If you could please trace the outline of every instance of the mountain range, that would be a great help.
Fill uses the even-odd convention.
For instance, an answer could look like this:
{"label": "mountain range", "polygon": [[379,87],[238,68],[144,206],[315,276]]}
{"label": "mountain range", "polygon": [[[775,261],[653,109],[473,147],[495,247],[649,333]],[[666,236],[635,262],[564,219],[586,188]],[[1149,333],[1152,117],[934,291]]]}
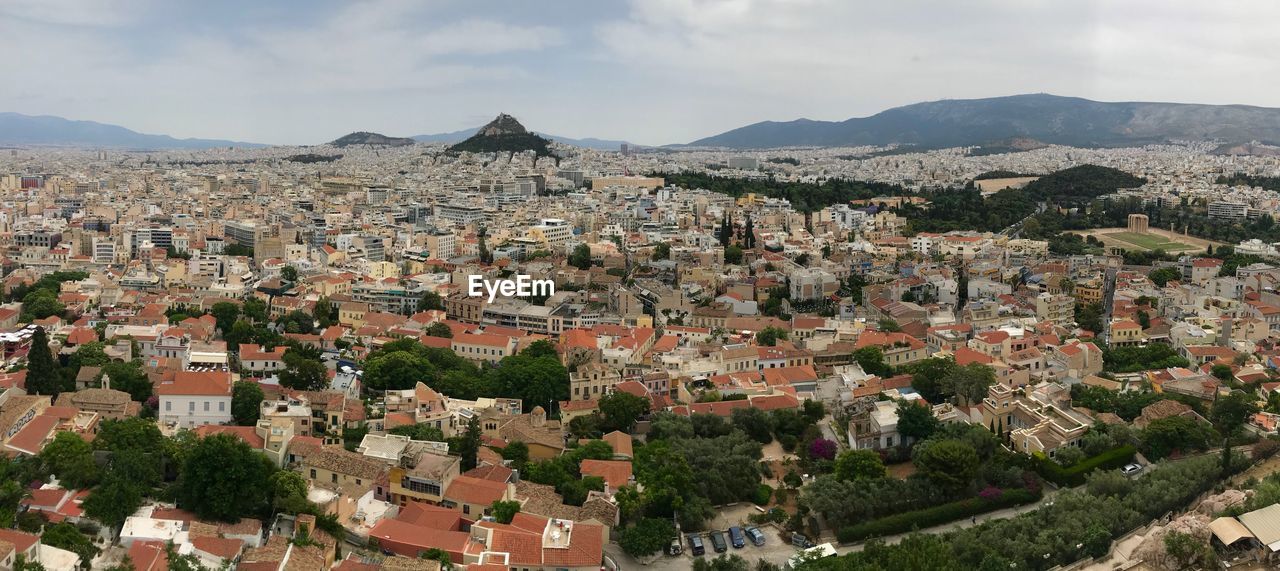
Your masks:
{"label": "mountain range", "polygon": [[266,145],[226,140],[189,138],[179,139],[165,135],[142,134],[123,127],[91,121],[81,121],[46,115],[34,116],[8,112],[0,112],[0,145],[36,145],[102,147],[137,149],[198,149],[220,147],[262,147]]}
{"label": "mountain range", "polygon": [[[1222,142],[1221,152],[1251,152],[1264,146],[1280,144],[1280,109],[1240,105],[1214,105],[1148,102],[1103,102],[1044,94],[1032,94],[978,99],[941,100],[896,107],[870,116],[839,121],[798,120],[781,122],[765,121],[672,147],[715,147],[750,149],[802,146],[820,147],[900,144],[922,149],[968,146],[982,147],[976,153],[1014,152],[1051,144],[1085,147],[1131,146],[1179,140],[1208,140]],[[35,145],[100,147],[136,149],[193,149],[223,147],[261,147],[267,145],[216,139],[179,139],[164,135],[143,134],[118,126],[88,121],[0,112],[0,145]],[[624,141],[589,138],[579,139],[529,132],[540,137],[575,146],[616,151]],[[375,133],[357,132],[339,139],[333,144],[408,144],[409,138],[386,137]],[[414,141],[455,145],[476,134],[481,128],[413,136]]]}
{"label": "mountain range", "polygon": [[1218,140],[1231,143],[1280,141],[1280,109],[1238,105],[1214,105],[1142,102],[1103,102],[1044,94],[1030,94],[990,98],[925,102],[889,109],[871,116],[840,121],[818,121],[805,119],[783,122],[760,122],[694,141],[687,146],[742,148],[767,148],[797,146],[846,146],[898,144],[929,148],[993,145],[1007,145],[1010,140],[1033,140],[1041,143],[1088,147],[1113,147],[1165,142],[1171,140]]}

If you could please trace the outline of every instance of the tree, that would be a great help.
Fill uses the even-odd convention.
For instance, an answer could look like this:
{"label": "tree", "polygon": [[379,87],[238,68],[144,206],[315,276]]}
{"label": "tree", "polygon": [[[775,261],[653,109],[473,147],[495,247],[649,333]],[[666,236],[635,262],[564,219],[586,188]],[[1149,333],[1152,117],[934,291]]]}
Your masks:
{"label": "tree", "polygon": [[77,434],[72,432],[58,432],[52,441],[38,455],[50,472],[57,476],[64,486],[73,489],[89,487],[96,483],[99,477],[99,470],[94,461],[91,446]]}
{"label": "tree", "polygon": [[245,301],[242,306],[241,311],[244,316],[254,322],[261,323],[268,321],[268,310],[266,302],[257,298],[252,298]]}
{"label": "tree", "polygon": [[40,319],[45,319],[49,317],[64,314],[65,306],[57,300],[57,294],[51,291],[41,289],[30,292],[22,298],[22,311],[19,319],[23,322],[30,322]]}
{"label": "tree", "polygon": [[286,333],[312,334],[315,329],[315,324],[312,316],[300,310],[296,310],[290,312],[279,319],[277,323],[283,326]]}
{"label": "tree", "polygon": [[104,524],[113,528],[121,526],[125,520],[136,512],[143,502],[143,495],[141,487],[120,477],[108,476],[103,483],[94,488],[83,502],[82,507],[86,515]]}
{"label": "tree", "polygon": [[329,300],[327,296],[321,296],[313,306],[312,315],[320,328],[327,328],[333,324],[335,320],[336,306]]}
{"label": "tree", "polygon": [[884,362],[884,356],[882,351],[879,347],[873,346],[865,346],[854,351],[852,355],[853,359],[858,363],[865,373],[884,377],[888,377],[892,375],[892,368]]}
{"label": "tree", "polygon": [[[569,391],[568,372],[558,358],[550,356],[532,357],[525,353],[503,358],[498,367],[490,370],[489,379],[498,397],[519,398],[529,407],[544,406],[550,413],[557,402],[569,400]],[[366,370],[365,379],[370,374]],[[532,345],[537,345],[542,342],[536,342]]]}
{"label": "tree", "polygon": [[558,353],[554,344],[544,339],[533,342],[519,354],[531,358],[544,358],[542,357],[558,358]]}
{"label": "tree", "polygon": [[292,348],[285,351],[283,359],[286,368],[279,373],[280,385],[297,390],[321,390],[328,386],[328,371],[322,362],[304,357]]}
{"label": "tree", "polygon": [[438,322],[430,325],[424,330],[425,335],[435,337],[449,339],[453,338],[453,331],[448,325],[442,322]]}
{"label": "tree", "polygon": [[837,478],[846,481],[881,478],[886,476],[887,471],[878,453],[867,449],[858,449],[841,452],[836,458],[834,466],[834,472]]}
{"label": "tree", "polygon": [[1210,420],[1223,438],[1223,466],[1224,474],[1230,470],[1231,438],[1237,435],[1249,419],[1260,410],[1255,399],[1251,394],[1236,392],[1223,396],[1219,396],[1215,401],[1210,413]]}
{"label": "tree", "polygon": [[742,248],[736,245],[729,245],[724,248],[724,261],[726,264],[737,265],[741,264],[743,260],[743,252]]}
{"label": "tree", "polygon": [[723,554],[715,558],[709,560],[701,558],[695,558],[693,566],[693,571],[750,571],[748,562],[742,557],[736,554]]}
{"label": "tree", "polygon": [[838,449],[838,445],[834,441],[821,438],[817,438],[812,441],[808,449],[808,454],[811,459],[833,460]]}
{"label": "tree", "polygon": [[734,408],[731,414],[732,424],[753,440],[762,444],[767,444],[773,441],[773,423],[771,418],[764,410],[753,407]]}
{"label": "tree", "polygon": [[407,351],[397,351],[372,357],[366,361],[366,367],[364,372],[363,381],[370,390],[378,391],[391,390],[401,390],[413,388],[420,381],[425,381],[429,373],[435,370],[433,365],[427,360]]}
{"label": "tree", "polygon": [[228,350],[237,351],[240,344],[249,343],[254,340],[255,332],[255,327],[247,320],[241,319],[235,321],[229,329],[223,333],[223,340],[226,342]]}
{"label": "tree", "polygon": [[503,524],[509,524],[517,513],[520,511],[521,504],[517,501],[509,501],[495,500],[491,506],[491,513],[497,522]]}
{"label": "tree", "polygon": [[614,391],[598,399],[597,408],[604,416],[601,428],[604,432],[618,431],[629,432],[639,418],[648,413],[650,409],[650,399],[639,397],[623,391]]}
{"label": "tree", "polygon": [[296,282],[298,278],[298,271],[293,265],[285,265],[281,270],[281,277],[283,281],[291,284]]}
{"label": "tree", "polygon": [[991,367],[981,363],[971,363],[965,366],[952,369],[942,380],[942,390],[962,398],[969,404],[977,403],[987,396],[989,387],[995,382],[995,372]]}
{"label": "tree", "polygon": [[926,439],[939,429],[940,423],[933,415],[931,410],[926,406],[916,404],[909,401],[903,400],[898,403],[897,411],[898,417],[898,431],[902,436],[912,438],[918,441]]}
{"label": "tree", "polygon": [[592,264],[590,247],[584,243],[576,246],[571,253],[568,259],[568,264],[582,270],[586,270],[590,268]]}
{"label": "tree", "polygon": [[68,522],[62,522],[47,527],[41,537],[41,541],[43,544],[73,552],[80,556],[82,563],[86,563],[93,559],[100,551],[94,544],[92,540],[83,533],[74,525]]}
{"label": "tree", "polygon": [[1157,268],[1148,274],[1148,279],[1158,287],[1164,287],[1170,281],[1181,280],[1181,271],[1173,267]]}
{"label": "tree", "polygon": [[1065,467],[1073,466],[1077,463],[1085,458],[1085,452],[1078,447],[1072,446],[1066,446],[1059,449],[1056,453],[1054,459],[1061,465]]}
{"label": "tree", "polygon": [[444,310],[443,298],[437,293],[433,291],[427,291],[420,300],[418,306],[418,311],[429,311],[433,310],[440,311]]}
{"label": "tree", "polygon": [[645,518],[639,521],[633,526],[622,529],[618,541],[620,546],[626,554],[636,558],[643,558],[661,552],[676,536],[676,530],[669,519]]}
{"label": "tree", "polygon": [[890,319],[881,319],[877,325],[877,329],[883,332],[900,332],[901,328],[897,321]]}
{"label": "tree", "polygon": [[105,345],[100,341],[93,341],[79,346],[69,360],[68,364],[72,369],[77,371],[81,368],[87,366],[101,367],[111,361],[104,351]]}
{"label": "tree", "polygon": [[756,339],[759,344],[765,346],[775,346],[778,340],[788,340],[788,335],[787,331],[781,328],[772,326],[768,326],[756,334]]}
{"label": "tree", "polygon": [[1152,420],[1142,432],[1141,439],[1146,457],[1152,460],[1158,460],[1164,458],[1176,450],[1206,450],[1214,436],[1211,428],[1200,421],[1183,416],[1175,416]]}
{"label": "tree", "polygon": [[955,493],[960,492],[972,484],[979,468],[979,457],[972,446],[960,440],[947,439],[943,440],[928,440],[917,445],[913,451],[912,460],[919,473],[943,490]]}
{"label": "tree", "polygon": [[465,433],[461,439],[458,449],[459,454],[461,458],[461,471],[465,472],[477,466],[477,456],[479,451],[481,440],[481,434],[479,416],[474,416],[468,421]]}
{"label": "tree", "polygon": [[493,256],[487,245],[487,231],[483,226],[477,230],[478,246],[478,257],[480,262],[484,264],[493,264]]}
{"label": "tree", "polygon": [[439,442],[444,442],[446,439],[441,429],[427,423],[419,423],[415,424],[398,426],[388,431],[390,434],[403,436],[407,436],[413,440]]}
{"label": "tree", "polygon": [[212,305],[210,309],[210,314],[214,316],[216,320],[216,326],[222,332],[224,336],[231,331],[231,327],[236,321],[240,314],[240,306],[231,302],[219,302]]}
{"label": "tree", "polygon": [[1222,364],[1217,364],[1212,367],[1210,373],[1216,378],[1223,381],[1229,381],[1234,374],[1230,365]]}
{"label": "tree", "polygon": [[37,327],[30,341],[30,348],[27,355],[27,367],[26,388],[28,392],[39,395],[55,396],[63,390],[63,377],[52,355],[46,333],[43,327]]}
{"label": "tree", "polygon": [[142,370],[140,361],[135,360],[130,362],[112,362],[102,366],[102,376],[110,379],[110,389],[123,391],[129,393],[131,399],[138,402],[144,402],[152,396],[154,385]]}
{"label": "tree", "polygon": [[599,412],[595,412],[589,415],[576,416],[568,422],[568,435],[572,438],[583,439],[581,438],[592,439],[603,437],[604,433],[600,428],[600,416]]}
{"label": "tree", "polygon": [[268,504],[268,477],[275,468],[271,461],[234,436],[226,434],[217,434],[203,438],[196,442],[183,464],[177,487],[177,497],[181,506],[196,513],[200,518],[233,522],[244,517],[263,513]]}
{"label": "tree", "polygon": [[671,248],[669,243],[665,242],[660,242],[655,247],[650,258],[655,261],[662,260],[666,260],[670,259],[670,252]]}
{"label": "tree", "polygon": [[235,423],[240,426],[254,426],[259,418],[261,405],[265,397],[264,393],[257,383],[249,381],[237,381],[233,386],[231,412]]}
{"label": "tree", "polygon": [[513,468],[521,471],[529,459],[529,450],[526,443],[519,441],[508,442],[506,447],[501,450],[501,455],[504,460],[511,462]]}

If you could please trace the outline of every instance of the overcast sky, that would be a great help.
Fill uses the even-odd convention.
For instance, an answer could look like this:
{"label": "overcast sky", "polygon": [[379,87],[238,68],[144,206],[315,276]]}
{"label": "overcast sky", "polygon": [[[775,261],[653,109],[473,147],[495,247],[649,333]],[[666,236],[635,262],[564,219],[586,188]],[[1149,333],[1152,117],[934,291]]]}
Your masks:
{"label": "overcast sky", "polygon": [[270,143],[315,144],[358,129],[405,137],[479,126],[499,112],[511,113],[532,129],[564,136],[622,139],[645,144],[685,142],[762,120],[818,119],[842,120],[917,101],[1044,92],[1110,101],[1143,100],[1280,106],[1280,2],[1170,1],[1147,2],[995,0],[944,2],[825,0],[697,0],[415,1],[405,0],[333,1],[4,0],[0,2],[0,110],[116,123],[141,132]]}

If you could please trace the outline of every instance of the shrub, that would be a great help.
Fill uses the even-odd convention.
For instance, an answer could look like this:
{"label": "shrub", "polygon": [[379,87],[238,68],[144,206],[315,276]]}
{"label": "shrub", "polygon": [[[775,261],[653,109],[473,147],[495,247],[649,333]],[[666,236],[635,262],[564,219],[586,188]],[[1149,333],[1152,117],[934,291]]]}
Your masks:
{"label": "shrub", "polygon": [[1280,451],[1280,442],[1268,439],[1264,439],[1257,443],[1253,448],[1251,452],[1251,459],[1256,462],[1270,458],[1278,451]]}
{"label": "shrub", "polygon": [[761,483],[757,488],[752,501],[757,505],[763,506],[768,504],[773,493],[773,489],[766,484]]}
{"label": "shrub", "polygon": [[1125,445],[1083,460],[1068,468],[1061,467],[1058,463],[1039,453],[1035,454],[1034,468],[1043,478],[1060,486],[1072,487],[1084,484],[1086,475],[1095,469],[1113,469],[1121,467],[1130,462],[1136,453],[1136,449],[1130,445]]}
{"label": "shrub", "polygon": [[848,543],[872,537],[880,537],[908,532],[914,529],[922,529],[939,525],[987,512],[1030,503],[1040,499],[1040,494],[1022,489],[1004,490],[999,496],[992,499],[974,497],[929,508],[896,514],[861,524],[844,527],[837,532],[837,539],[842,543]]}

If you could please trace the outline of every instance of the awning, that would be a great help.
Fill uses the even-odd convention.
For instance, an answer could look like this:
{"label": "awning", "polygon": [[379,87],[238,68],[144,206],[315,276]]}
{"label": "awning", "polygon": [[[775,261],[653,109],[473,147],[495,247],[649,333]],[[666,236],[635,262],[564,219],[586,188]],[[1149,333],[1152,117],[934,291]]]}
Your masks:
{"label": "awning", "polygon": [[1215,536],[1225,545],[1229,545],[1243,538],[1253,538],[1254,536],[1247,528],[1234,517],[1219,517],[1210,523],[1209,527]]}

